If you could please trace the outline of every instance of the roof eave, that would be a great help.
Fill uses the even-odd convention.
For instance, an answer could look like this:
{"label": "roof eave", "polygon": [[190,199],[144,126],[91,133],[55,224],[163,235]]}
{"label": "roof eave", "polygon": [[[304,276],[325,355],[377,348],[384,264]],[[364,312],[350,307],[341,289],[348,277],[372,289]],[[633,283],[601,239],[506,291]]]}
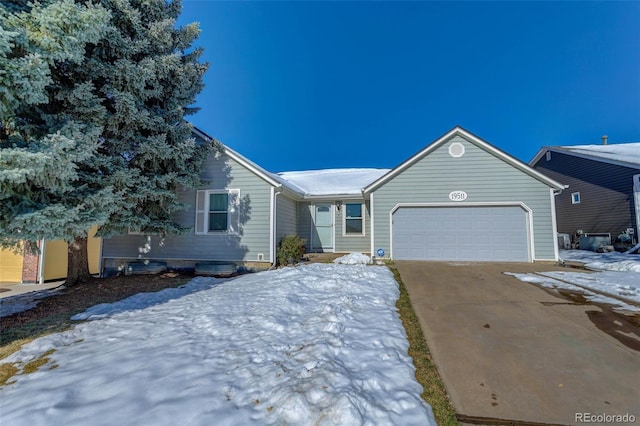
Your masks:
{"label": "roof eave", "polygon": [[616,165],[633,169],[640,169],[640,164],[633,163],[616,160],[600,157],[596,155],[591,155],[582,153],[578,153],[570,150],[570,146],[566,147],[558,146],[548,146],[542,148],[529,163],[531,165],[537,163],[547,151],[555,152],[589,160],[609,164]]}
{"label": "roof eave", "polygon": [[361,192],[357,193],[353,193],[333,194],[307,194],[302,198],[306,201],[327,201],[338,200],[361,199],[366,199],[367,197]]}

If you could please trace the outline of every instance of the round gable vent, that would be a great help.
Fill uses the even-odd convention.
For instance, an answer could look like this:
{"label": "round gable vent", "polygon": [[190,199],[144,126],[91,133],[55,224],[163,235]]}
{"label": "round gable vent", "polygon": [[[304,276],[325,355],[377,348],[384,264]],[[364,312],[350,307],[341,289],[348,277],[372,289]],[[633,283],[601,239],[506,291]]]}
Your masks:
{"label": "round gable vent", "polygon": [[449,147],[449,153],[452,157],[457,158],[461,157],[463,156],[465,152],[465,148],[463,144],[458,142],[453,142]]}

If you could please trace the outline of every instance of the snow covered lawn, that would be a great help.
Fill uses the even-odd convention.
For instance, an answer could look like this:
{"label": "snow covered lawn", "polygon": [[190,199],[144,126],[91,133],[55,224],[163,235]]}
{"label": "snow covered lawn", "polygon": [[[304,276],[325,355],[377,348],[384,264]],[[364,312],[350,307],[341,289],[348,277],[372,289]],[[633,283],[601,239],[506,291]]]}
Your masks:
{"label": "snow covered lawn", "polygon": [[611,304],[625,310],[634,311],[640,311],[640,255],[628,255],[617,253],[597,253],[585,250],[560,250],[560,257],[564,260],[570,260],[582,262],[588,268],[600,271],[591,273],[571,271],[560,271],[535,274],[526,274],[506,273],[523,281],[535,283],[551,288],[563,288],[584,293],[585,297],[591,301]]}
{"label": "snow covered lawn", "polygon": [[624,254],[616,252],[606,253],[598,253],[586,250],[560,250],[560,258],[564,260],[570,260],[584,263],[587,268],[595,270],[604,270],[625,272],[627,271],[640,272],[640,255],[630,254]]}
{"label": "snow covered lawn", "polygon": [[137,295],[118,303],[94,306],[76,319],[90,319],[71,330],[37,339],[1,362],[26,363],[53,349],[49,362],[35,373],[14,376],[15,383],[0,388],[0,417],[4,425],[103,425],[126,424],[148,425],[331,424],[371,424],[436,425],[430,408],[420,397],[422,387],[416,382],[404,330],[395,307],[399,292],[390,270],[380,266],[314,264],[243,276],[232,280],[196,278],[182,288]]}

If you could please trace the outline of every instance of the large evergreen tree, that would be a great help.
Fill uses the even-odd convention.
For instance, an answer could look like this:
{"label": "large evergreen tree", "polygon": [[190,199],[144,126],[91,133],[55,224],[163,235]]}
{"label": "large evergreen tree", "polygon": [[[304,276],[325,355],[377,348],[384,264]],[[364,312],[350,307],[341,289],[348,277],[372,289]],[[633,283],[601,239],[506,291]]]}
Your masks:
{"label": "large evergreen tree", "polygon": [[24,241],[32,251],[40,239],[69,239],[84,234],[91,226],[105,222],[110,212],[102,210],[102,200],[113,195],[109,187],[91,187],[82,182],[81,165],[91,161],[97,150],[101,126],[87,122],[83,123],[70,116],[65,120],[56,119],[46,112],[48,105],[56,103],[51,89],[55,84],[55,70],[60,67],[72,67],[84,61],[83,51],[86,45],[97,42],[105,36],[110,16],[103,6],[75,4],[73,0],[62,0],[43,4],[30,4],[18,1],[3,3],[0,9],[0,246],[18,249]]}
{"label": "large evergreen tree", "polygon": [[[62,217],[76,212],[78,227],[56,236],[70,241],[68,285],[88,278],[88,268],[86,262],[87,224],[99,224],[99,235],[108,236],[125,232],[130,228],[155,233],[173,233],[184,231],[173,219],[173,213],[183,207],[177,200],[176,190],[200,184],[200,171],[204,160],[214,145],[196,145],[184,116],[196,110],[190,108],[203,85],[201,79],[208,65],[199,62],[201,51],[190,47],[200,31],[196,23],[176,29],[176,21],[182,7],[179,0],[101,0],[100,5],[112,16],[104,33],[96,42],[84,44],[81,61],[58,60],[50,67],[52,83],[46,87],[47,101],[35,103],[21,102],[13,120],[12,134],[36,135],[45,141],[47,136],[67,129],[92,150],[89,156],[65,157],[72,162],[71,190],[67,186],[61,193],[64,206],[57,211]],[[59,198],[51,197],[39,201],[38,207],[33,207],[33,193],[23,199],[17,198],[7,227],[0,223],[0,229],[11,228],[36,212],[41,216],[33,231],[46,225],[49,218],[39,213],[50,209]],[[93,7],[88,1],[76,0],[75,7]],[[19,207],[26,201],[32,204],[29,210]],[[22,226],[19,232],[10,237],[24,236]]]}

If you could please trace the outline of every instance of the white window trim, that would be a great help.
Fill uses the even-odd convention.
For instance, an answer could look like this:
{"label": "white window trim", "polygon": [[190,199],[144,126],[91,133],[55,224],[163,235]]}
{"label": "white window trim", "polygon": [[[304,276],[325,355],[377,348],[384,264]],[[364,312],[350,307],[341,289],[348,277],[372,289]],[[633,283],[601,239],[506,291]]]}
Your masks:
{"label": "white window trim", "polygon": [[[239,212],[238,212],[240,197],[240,189],[225,189],[223,190],[200,190],[196,191],[196,199],[195,220],[194,225],[196,235],[238,235],[239,225]],[[227,221],[227,231],[209,231],[209,206],[211,194],[228,194]],[[202,206],[198,206],[198,194],[203,194],[204,202]],[[199,215],[203,223],[202,231],[198,232],[198,225]],[[235,197],[231,196],[235,193]]]}
{"label": "white window trim", "polygon": [[[580,192],[575,192],[571,193],[571,203],[574,204],[580,204],[581,202],[581,196]],[[576,198],[577,195],[577,200]]]}
{"label": "white window trim", "polygon": [[[366,216],[366,207],[365,203],[357,201],[353,202],[343,201],[341,207],[343,211],[342,215],[342,237],[362,237],[366,235],[366,227],[365,229],[366,224],[365,220]],[[347,211],[346,208],[347,204],[361,204],[361,209],[362,231],[361,233],[347,233],[346,230]]]}

